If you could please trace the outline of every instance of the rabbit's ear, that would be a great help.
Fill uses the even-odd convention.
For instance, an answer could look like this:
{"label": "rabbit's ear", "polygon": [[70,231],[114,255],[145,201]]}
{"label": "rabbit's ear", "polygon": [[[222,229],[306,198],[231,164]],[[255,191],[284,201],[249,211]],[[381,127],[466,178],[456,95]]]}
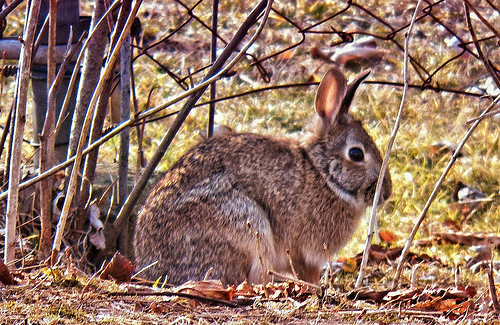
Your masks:
{"label": "rabbit's ear", "polygon": [[343,73],[332,67],[326,74],[319,86],[316,96],[316,110],[319,116],[329,121],[333,121],[340,115],[347,114],[350,105],[356,90],[362,81],[372,72],[368,70],[359,75],[355,80],[348,84]]}
{"label": "rabbit's ear", "polygon": [[317,114],[323,119],[334,120],[339,113],[342,103],[347,91],[347,81],[344,75],[339,71],[333,68],[326,73],[317,90],[315,102]]}
{"label": "rabbit's ear", "polygon": [[340,114],[347,114],[353,98],[358,87],[361,83],[371,72],[371,70],[366,70],[356,77],[353,81],[349,83],[347,87],[347,91],[343,99],[342,104],[340,111]]}

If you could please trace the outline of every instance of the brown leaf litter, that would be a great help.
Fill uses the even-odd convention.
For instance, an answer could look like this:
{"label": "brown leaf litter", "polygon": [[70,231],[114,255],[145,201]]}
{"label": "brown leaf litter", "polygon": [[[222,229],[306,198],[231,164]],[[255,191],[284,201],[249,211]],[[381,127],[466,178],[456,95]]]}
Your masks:
{"label": "brown leaf litter", "polygon": [[[251,284],[246,281],[237,286],[227,286],[216,280],[191,281],[175,287],[161,288],[129,281],[133,265],[124,257],[117,253],[99,276],[89,276],[77,270],[74,266],[50,268],[42,267],[12,273],[8,272],[17,284],[0,286],[0,316],[5,322],[35,324],[49,321],[64,324],[111,323],[133,324],[154,322],[162,324],[180,321],[190,323],[254,323],[298,324],[314,320],[319,324],[337,323],[342,324],[370,324],[375,321],[381,323],[435,323],[471,319],[491,320],[497,319],[489,304],[488,293],[473,286],[441,285],[408,287],[402,286],[396,289],[381,288],[377,285],[349,291],[291,280],[265,284]],[[390,249],[374,245],[372,263],[376,268],[390,265],[392,260],[399,256],[400,248]],[[415,254],[413,261],[428,262],[423,258]],[[434,260],[428,264],[436,265]],[[342,271],[347,276],[351,273]],[[350,285],[344,280],[344,285]]]}

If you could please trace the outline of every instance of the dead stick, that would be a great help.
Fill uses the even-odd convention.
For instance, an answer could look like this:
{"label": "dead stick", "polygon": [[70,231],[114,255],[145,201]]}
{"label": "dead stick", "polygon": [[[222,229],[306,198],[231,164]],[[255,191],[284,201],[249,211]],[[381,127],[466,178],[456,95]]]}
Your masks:
{"label": "dead stick", "polygon": [[[418,220],[414,226],[402,252],[401,255],[393,282],[393,289],[397,286],[401,272],[414,238],[430,207],[437,195],[437,193],[449,171],[450,171],[458,157],[463,147],[474,131],[482,120],[483,116],[487,115],[500,99],[498,95],[493,102],[486,108],[469,129],[456,149],[448,164],[437,182],[429,198],[424,207]],[[469,31],[474,39],[475,35],[470,22],[470,15],[468,5],[465,4],[466,17],[469,27]],[[490,71],[491,67],[485,62],[486,69]],[[498,85],[498,77],[494,80]],[[479,46],[476,48],[481,51]]]}
{"label": "dead stick", "polygon": [[12,155],[10,163],[9,176],[8,199],[6,212],[4,258],[4,262],[7,264],[15,259],[15,251],[17,238],[16,231],[17,214],[19,198],[20,167],[21,163],[22,143],[26,119],[26,111],[28,96],[28,88],[30,76],[32,52],[32,47],[35,36],[37,19],[40,11],[41,2],[34,1],[26,8],[27,18],[23,38],[22,54],[20,58],[19,65],[20,69],[18,73],[16,85],[16,108],[14,130],[12,138]]}
{"label": "dead stick", "polygon": [[466,124],[469,124],[475,122],[477,120],[486,118],[491,117],[497,114],[500,114],[500,109],[498,109],[493,111],[492,111],[487,114],[486,114],[482,117],[478,117],[472,118],[466,121]]}
{"label": "dead stick", "polygon": [[351,315],[365,313],[363,314],[370,315],[387,314],[396,313],[404,315],[410,315],[418,317],[440,316],[443,315],[443,312],[437,311],[422,311],[418,310],[398,309],[386,309],[368,310],[364,309],[362,310],[343,310],[335,312],[335,314],[342,315]]}
{"label": "dead stick", "polygon": [[130,296],[176,296],[186,298],[188,298],[210,303],[215,303],[231,307],[238,307],[241,305],[236,303],[221,299],[214,298],[203,296],[190,294],[179,292],[112,292],[107,295],[111,297]]}
{"label": "dead stick", "polygon": [[494,264],[493,259],[494,261],[494,250],[492,244],[491,247],[491,253],[490,264],[489,269],[487,273],[488,279],[489,289],[494,309],[495,313],[500,313],[500,306],[498,301],[498,297],[496,291],[494,276],[493,277]]}
{"label": "dead stick", "polygon": [[295,279],[298,279],[298,276],[293,264],[293,263],[290,253],[289,249],[286,249],[286,254],[288,258],[289,263],[291,268],[292,273]]}
{"label": "dead stick", "polygon": [[[265,270],[262,257],[260,236],[258,231],[254,231],[252,228],[251,222],[247,222],[247,227],[251,233],[255,238],[256,242],[256,249],[260,268],[260,272],[261,282],[264,286],[265,282],[264,278],[265,276]],[[267,291],[265,287],[264,288],[265,292],[266,290],[266,297],[267,295]]]}
{"label": "dead stick", "polygon": [[273,270],[268,270],[268,275],[273,275],[285,280],[291,281],[297,283],[311,287],[315,289],[321,290],[321,287],[315,284],[301,280],[293,278],[287,275],[280,273],[277,272]]}
{"label": "dead stick", "polygon": [[369,228],[366,240],[365,248],[362,259],[358,276],[356,281],[355,288],[359,288],[363,281],[364,275],[368,262],[370,249],[375,230],[375,226],[377,222],[377,218],[376,213],[378,204],[382,190],[382,186],[385,174],[387,169],[390,156],[400,125],[403,111],[408,91],[408,73],[409,51],[409,41],[413,27],[422,4],[422,0],[419,0],[416,7],[407,33],[405,38],[404,49],[404,68],[403,72],[404,76],[404,85],[402,97],[393,129],[378,178],[374,198],[369,224]]}
{"label": "dead stick", "polygon": [[[401,272],[414,238],[430,207],[436,197],[439,190],[444,180],[458,158],[462,149],[467,141],[475,130],[481,121],[481,119],[477,119],[469,129],[457,147],[446,167],[443,171],[421,213],[418,220],[415,224],[409,237],[401,254],[393,284],[394,289],[397,285]],[[500,100],[500,96],[498,96],[483,112],[480,116],[481,117],[488,113]]]}

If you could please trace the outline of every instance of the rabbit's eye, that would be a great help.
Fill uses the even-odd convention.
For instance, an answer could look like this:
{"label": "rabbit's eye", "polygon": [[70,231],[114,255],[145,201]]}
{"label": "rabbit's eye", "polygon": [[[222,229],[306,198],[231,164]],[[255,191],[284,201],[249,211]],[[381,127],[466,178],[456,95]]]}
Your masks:
{"label": "rabbit's eye", "polygon": [[350,149],[349,148],[348,154],[350,159],[355,162],[359,162],[363,161],[364,157],[364,153],[362,149],[358,147],[354,147]]}

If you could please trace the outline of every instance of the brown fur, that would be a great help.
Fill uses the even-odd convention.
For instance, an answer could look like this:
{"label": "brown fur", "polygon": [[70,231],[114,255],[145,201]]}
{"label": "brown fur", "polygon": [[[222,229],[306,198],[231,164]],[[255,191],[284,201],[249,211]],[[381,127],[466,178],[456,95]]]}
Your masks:
{"label": "brown fur", "polygon": [[[336,113],[322,107],[317,107],[321,121],[314,134],[302,143],[294,140],[278,139],[251,133],[242,134],[232,133],[217,135],[194,147],[176,163],[149,196],[137,221],[135,239],[135,260],[141,268],[157,261],[159,262],[142,274],[151,280],[167,274],[171,283],[181,283],[188,280],[201,279],[211,267],[210,277],[236,285],[246,279],[252,282],[268,281],[267,270],[291,273],[286,253],[288,248],[295,269],[300,279],[318,283],[321,269],[327,260],[323,245],[332,253],[342,248],[352,235],[364,210],[373,200],[373,192],[382,160],[375,145],[359,123],[346,112],[359,81],[341,97],[343,108],[337,107]],[[346,157],[346,143],[364,147],[365,161],[355,162]],[[388,173],[385,177],[383,198],[387,198],[392,191]],[[342,82],[343,75],[334,70],[336,82]]]}

